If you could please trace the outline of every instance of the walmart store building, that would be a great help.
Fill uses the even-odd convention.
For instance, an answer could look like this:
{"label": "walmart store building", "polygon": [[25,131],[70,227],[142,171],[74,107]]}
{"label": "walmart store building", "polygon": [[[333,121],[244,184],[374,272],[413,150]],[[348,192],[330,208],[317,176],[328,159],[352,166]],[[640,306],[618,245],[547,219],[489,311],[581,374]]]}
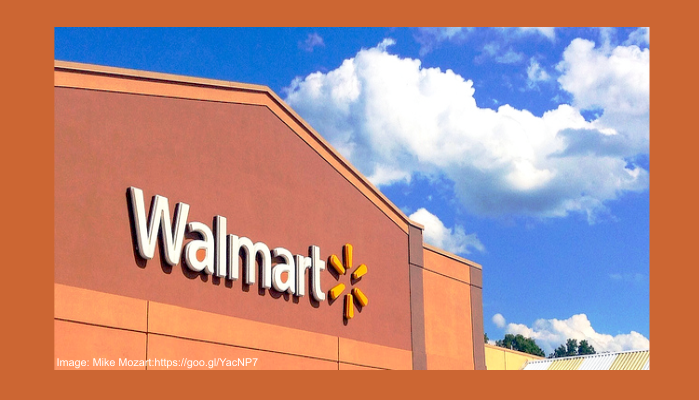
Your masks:
{"label": "walmart store building", "polygon": [[[205,370],[213,360],[256,359],[244,369],[485,369],[482,306],[482,271],[480,265],[423,243],[423,227],[410,220],[275,94],[267,87],[55,61],[55,297],[54,330],[56,369],[127,368],[144,369],[187,368],[203,360]],[[219,361],[214,368],[242,368]]]}

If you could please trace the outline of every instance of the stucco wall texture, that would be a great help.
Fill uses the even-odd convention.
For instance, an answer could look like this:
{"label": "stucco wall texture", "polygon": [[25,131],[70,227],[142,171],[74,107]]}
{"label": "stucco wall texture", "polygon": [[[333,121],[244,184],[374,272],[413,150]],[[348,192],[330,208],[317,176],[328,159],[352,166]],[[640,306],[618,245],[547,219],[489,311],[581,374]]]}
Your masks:
{"label": "stucco wall texture", "polygon": [[[422,252],[422,227],[410,221],[338,156],[320,139],[314,143],[314,130],[299,131],[298,117],[282,105],[265,106],[265,101],[276,98],[267,88],[250,90],[150,74],[137,77],[122,70],[57,62],[55,97],[55,324],[54,329],[56,358],[90,359],[104,357],[189,359],[256,358],[260,369],[448,369],[477,369],[484,364],[483,347],[472,340],[482,327],[480,267],[434,249]],[[324,261],[332,254],[341,256],[344,243],[352,243],[354,265],[367,264],[368,274],[357,282],[351,282],[348,275],[321,273],[321,285],[326,291],[338,283],[359,287],[369,299],[368,306],[356,310],[353,320],[343,318],[343,300],[315,302],[309,294],[300,297],[243,283],[191,271],[182,262],[170,267],[157,251],[153,259],[144,261],[135,250],[127,193],[130,186],[144,190],[146,210],[155,194],[168,198],[171,218],[177,201],[190,204],[188,222],[199,221],[211,227],[214,215],[227,217],[227,232],[306,256],[310,245],[319,246]],[[198,237],[189,233],[184,242]]]}

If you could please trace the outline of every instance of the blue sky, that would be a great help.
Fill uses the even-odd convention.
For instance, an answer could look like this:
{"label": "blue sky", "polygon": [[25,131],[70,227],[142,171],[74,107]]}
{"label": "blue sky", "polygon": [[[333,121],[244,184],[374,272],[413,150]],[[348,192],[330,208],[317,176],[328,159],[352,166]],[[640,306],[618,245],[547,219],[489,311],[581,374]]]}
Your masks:
{"label": "blue sky", "polygon": [[347,28],[109,29],[55,28],[55,59],[268,85],[342,153],[410,217],[425,225],[426,241],[480,263],[484,268],[484,329],[491,339],[501,339],[505,333],[520,333],[533,338],[548,354],[568,337],[587,339],[601,352],[648,348],[649,342],[649,29],[642,28]]}

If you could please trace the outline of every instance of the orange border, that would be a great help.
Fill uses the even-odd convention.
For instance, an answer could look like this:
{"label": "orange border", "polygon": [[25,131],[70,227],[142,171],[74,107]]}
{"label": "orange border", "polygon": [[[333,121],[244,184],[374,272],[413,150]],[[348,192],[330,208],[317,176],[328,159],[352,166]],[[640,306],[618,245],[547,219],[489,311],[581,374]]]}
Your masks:
{"label": "orange border", "polygon": [[[60,394],[97,393],[108,398],[150,394],[157,395],[199,396],[210,389],[191,383],[202,376],[155,374],[96,374],[58,373],[53,370],[53,277],[50,267],[53,263],[53,26],[193,24],[286,26],[291,23],[310,26],[315,24],[355,26],[418,25],[447,26],[474,25],[652,26],[654,46],[652,73],[653,189],[651,205],[652,325],[655,366],[640,378],[634,373],[588,373],[583,378],[594,378],[594,386],[570,391],[570,380],[542,374],[475,372],[397,372],[343,376],[341,391],[335,378],[313,372],[275,373],[241,373],[231,385],[229,374],[215,372],[210,377],[230,385],[237,396],[260,396],[272,381],[277,387],[311,381],[317,393],[347,398],[351,395],[429,397],[459,395],[501,397],[509,394],[522,398],[540,398],[543,393],[564,393],[567,398],[589,398],[591,393],[600,398],[634,397],[645,398],[651,393],[666,397],[682,397],[691,383],[682,372],[693,370],[686,352],[677,351],[675,324],[686,319],[685,310],[676,304],[694,304],[692,251],[696,246],[696,199],[685,194],[686,180],[683,175],[695,157],[692,144],[678,146],[667,133],[687,133],[686,120],[677,116],[692,115],[694,100],[688,79],[694,75],[694,64],[687,61],[685,39],[693,36],[693,13],[658,3],[640,7],[637,3],[590,0],[570,13],[562,12],[560,1],[477,3],[454,2],[438,7],[414,7],[359,1],[337,13],[326,2],[288,3],[229,3],[216,6],[178,7],[174,4],[125,1],[119,3],[67,2],[41,4],[40,11],[35,3],[11,3],[5,8],[9,18],[0,28],[5,38],[4,51],[11,60],[0,65],[5,87],[5,130],[2,163],[6,187],[12,195],[3,196],[6,226],[14,249],[6,253],[5,266],[12,269],[6,277],[4,319],[18,328],[13,345],[6,346],[4,361],[12,364],[5,377],[28,395],[56,396]],[[657,272],[662,265],[681,270],[680,275]]]}
{"label": "orange border", "polygon": [[318,133],[269,88],[264,86],[160,73],[61,61],[55,61],[54,83],[56,87],[76,88],[187,99],[265,106],[271,111],[368,199],[403,230],[407,233],[409,224],[424,230],[422,225],[410,220],[401,210],[388,199]]}

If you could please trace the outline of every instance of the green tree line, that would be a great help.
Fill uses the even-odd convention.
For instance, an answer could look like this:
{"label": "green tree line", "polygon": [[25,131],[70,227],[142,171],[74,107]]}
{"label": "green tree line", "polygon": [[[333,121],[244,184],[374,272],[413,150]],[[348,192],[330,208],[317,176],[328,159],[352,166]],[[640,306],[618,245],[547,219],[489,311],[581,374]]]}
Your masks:
{"label": "green tree line", "polygon": [[567,339],[566,343],[559,346],[553,353],[549,354],[548,358],[566,357],[580,355],[596,354],[595,348],[586,341],[588,340],[583,340],[578,344],[577,339]]}
{"label": "green tree line", "polygon": [[[496,346],[526,353],[542,357],[546,357],[545,353],[536,343],[533,339],[525,337],[520,334],[515,335],[511,334],[506,334],[502,340],[497,340],[495,344]],[[566,343],[559,346],[553,353],[549,354],[548,358],[553,358],[574,356],[581,355],[596,354],[594,347],[586,340],[581,340],[579,344],[577,339],[567,339]],[[489,341],[487,334],[484,334],[485,344]]]}
{"label": "green tree line", "polygon": [[520,334],[515,335],[511,334],[506,334],[504,338],[501,340],[496,341],[496,346],[535,355],[538,356],[545,357],[545,353],[536,343],[533,339],[527,338]]}

